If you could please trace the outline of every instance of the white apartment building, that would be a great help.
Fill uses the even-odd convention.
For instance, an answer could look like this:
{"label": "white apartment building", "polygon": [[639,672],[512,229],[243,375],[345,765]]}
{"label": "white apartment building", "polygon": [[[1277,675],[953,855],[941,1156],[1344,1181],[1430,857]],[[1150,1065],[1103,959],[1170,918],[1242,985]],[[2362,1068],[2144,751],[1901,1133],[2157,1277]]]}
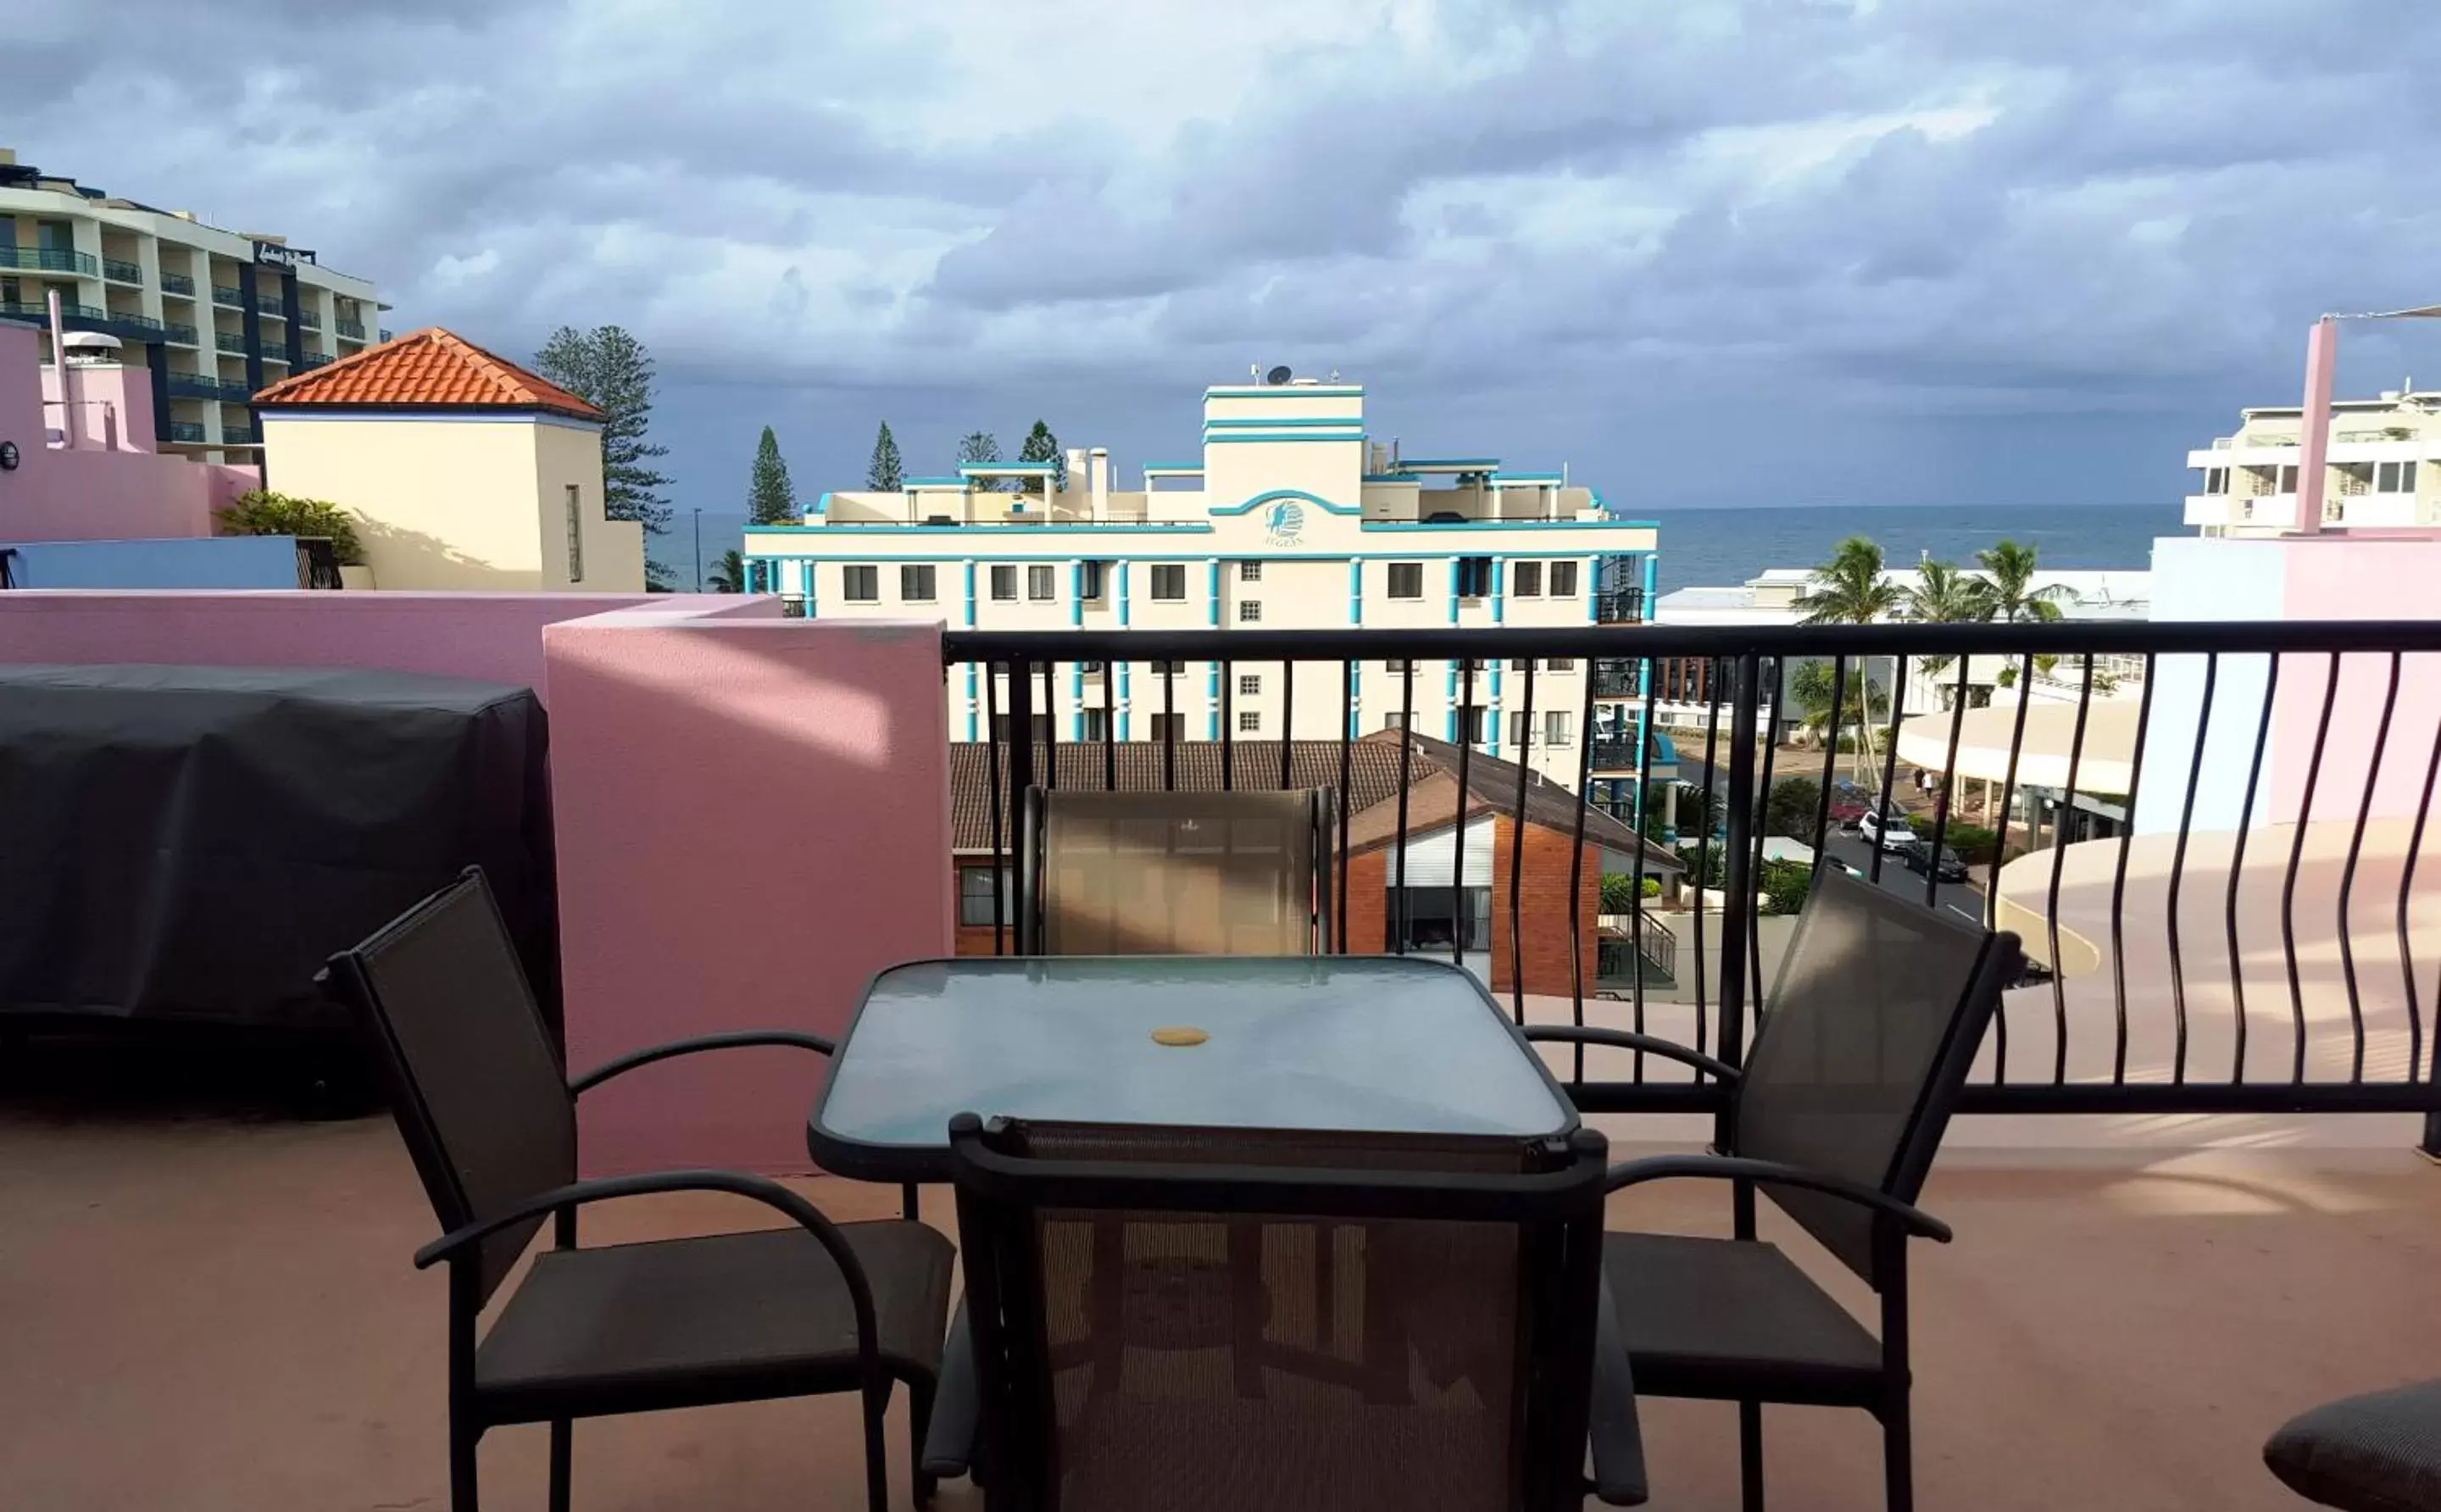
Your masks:
{"label": "white apartment building", "polygon": [[149,370],[157,445],[213,461],[258,461],[261,430],[249,406],[253,395],[280,379],[352,353],[377,340],[380,302],[373,283],[319,266],[316,255],[277,235],[228,231],[202,224],[187,211],[158,209],[15,161],[15,153],[0,147],[0,317],[47,321],[48,296],[58,293],[67,331],[99,331],[120,339],[124,363]]}
{"label": "white apartment building", "polygon": [[[824,493],[797,526],[748,528],[743,549],[751,586],[780,593],[818,618],[937,618],[958,628],[1121,630],[1558,626],[1641,621],[1642,592],[1617,585],[1651,580],[1656,527],[1613,516],[1597,493],[1555,472],[1513,472],[1492,457],[1406,458],[1367,433],[1362,385],[1300,380],[1206,388],[1199,461],[1146,464],[1138,490],[1116,490],[1107,449],[1069,451],[1063,481],[1053,462],[969,464],[951,476],[909,477],[899,491]],[[1456,661],[1360,663],[1346,689],[1335,668],[1237,663],[1166,663],[1062,664],[1047,710],[1039,684],[1032,692],[1039,732],[1073,741],[1232,738],[1312,739],[1393,728],[1404,714],[1417,729],[1510,758],[1522,736],[1536,769],[1573,787],[1578,777],[1588,662],[1557,658],[1536,667],[1532,711],[1525,709],[1525,663],[1488,658],[1470,671]],[[954,739],[982,740],[992,710],[1006,717],[1007,692],[969,666],[953,674],[948,693]]]}
{"label": "white apartment building", "polygon": [[[2441,391],[2401,389],[2366,399],[2334,402],[2322,513],[2323,530],[2416,529],[2441,525]],[[2188,466],[2201,474],[2200,491],[2185,498],[2184,520],[2206,536],[2266,537],[2297,532],[2302,405],[2244,408],[2237,431],[2188,455]]]}

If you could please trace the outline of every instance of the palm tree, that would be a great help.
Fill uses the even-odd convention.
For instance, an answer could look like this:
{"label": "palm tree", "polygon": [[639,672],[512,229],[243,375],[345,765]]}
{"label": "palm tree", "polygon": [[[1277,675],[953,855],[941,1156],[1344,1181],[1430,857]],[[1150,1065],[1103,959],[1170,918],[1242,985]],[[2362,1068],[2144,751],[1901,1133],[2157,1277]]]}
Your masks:
{"label": "palm tree", "polygon": [[1977,559],[1985,576],[1977,584],[1988,611],[1983,617],[2007,622],[2055,621],[2064,617],[2058,602],[2071,595],[2067,585],[2055,584],[2037,588],[2031,586],[2039,561],[2036,548],[2004,538],[1990,549],[1977,552]]}
{"label": "palm tree", "polygon": [[[1860,535],[1848,537],[1837,546],[1831,560],[1815,568],[1810,582],[1798,595],[1797,605],[1802,612],[1802,622],[1809,624],[1872,623],[1896,612],[1907,603],[1903,591],[1884,578],[1885,552],[1873,540]],[[1873,761],[1871,718],[1859,720],[1858,754],[1862,762]],[[1860,657],[1859,683],[1866,680],[1866,666]],[[1838,721],[1833,720],[1833,738],[1835,743]]]}
{"label": "palm tree", "polygon": [[[1972,622],[1990,618],[1991,598],[1982,580],[1967,575],[1952,563],[1927,558],[1920,566],[1918,583],[1905,593],[1905,612],[1909,619],[1922,622]],[[1916,669],[1926,678],[1938,678],[1954,658],[1946,655],[1916,658]],[[1955,696],[1955,689],[1944,689],[1944,703]]]}
{"label": "palm tree", "polygon": [[710,591],[720,593],[740,593],[744,591],[746,573],[741,549],[732,549],[726,551],[713,563],[708,574],[707,581]]}

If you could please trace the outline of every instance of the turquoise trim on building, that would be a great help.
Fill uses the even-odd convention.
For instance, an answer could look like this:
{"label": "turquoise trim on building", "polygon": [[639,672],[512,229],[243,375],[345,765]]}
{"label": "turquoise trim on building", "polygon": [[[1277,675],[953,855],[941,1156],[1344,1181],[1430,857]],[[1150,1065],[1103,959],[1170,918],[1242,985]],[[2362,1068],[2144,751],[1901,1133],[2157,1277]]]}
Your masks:
{"label": "turquoise trim on building", "polygon": [[1208,563],[1208,620],[1211,626],[1217,628],[1220,625],[1220,610],[1221,564],[1219,558],[1209,558]]}
{"label": "turquoise trim on building", "polygon": [[1350,576],[1349,588],[1349,622],[1351,626],[1362,625],[1362,611],[1363,575],[1361,559],[1351,558],[1349,562]]}
{"label": "turquoise trim on building", "polygon": [[1082,582],[1083,565],[1080,560],[1072,560],[1070,564],[1071,569],[1071,622],[1073,627],[1081,627],[1084,598]]}
{"label": "turquoise trim on building", "polygon": [[1476,531],[1499,530],[1523,531],[1607,530],[1629,529],[1658,530],[1657,522],[1620,520],[1582,521],[1577,520],[1475,520],[1463,523],[1386,521],[1364,521],[1361,529],[1367,531]]}
{"label": "turquoise trim on building", "polygon": [[1494,555],[1491,560],[1491,594],[1494,625],[1505,623],[1505,588],[1507,558]]}
{"label": "turquoise trim on building", "polygon": [[960,464],[959,472],[962,478],[977,477],[1048,474],[1056,471],[1056,464],[1050,461],[1019,461]]}
{"label": "turquoise trim on building", "polygon": [[1421,479],[1405,474],[1374,474],[1368,473],[1362,476],[1362,482],[1369,484],[1401,484],[1421,488]]}
{"label": "turquoise trim on building", "polygon": [[1201,522],[1112,522],[1096,524],[1046,524],[1038,526],[998,527],[987,525],[947,525],[879,523],[835,526],[750,526],[745,532],[748,536],[822,531],[829,540],[856,539],[869,533],[877,536],[914,534],[951,534],[970,537],[998,529],[1023,529],[1029,536],[1069,533],[1102,534],[1138,532],[1155,535],[1181,533],[1208,533],[1215,528]]}
{"label": "turquoise trim on building", "polygon": [[1489,470],[1497,468],[1501,459],[1497,458],[1402,458],[1398,464],[1400,471],[1440,470],[1461,468],[1472,470]]}
{"label": "turquoise trim on building", "polygon": [[1201,476],[1204,471],[1204,465],[1199,461],[1192,463],[1183,463],[1167,462],[1145,464],[1142,470],[1147,476]]}
{"label": "turquoise trim on building", "polygon": [[1459,622],[1460,603],[1460,567],[1458,559],[1453,557],[1449,562],[1448,622],[1454,626]]}
{"label": "turquoise trim on building", "polygon": [[829,492],[823,492],[807,511],[810,514],[827,515],[833,494]]}
{"label": "turquoise trim on building", "polygon": [[1281,427],[1316,428],[1327,427],[1361,427],[1365,423],[1362,416],[1339,418],[1304,417],[1262,418],[1227,417],[1223,418],[1208,418],[1202,423],[1205,428],[1253,429]]}
{"label": "turquoise trim on building", "polygon": [[1121,628],[1129,628],[1130,615],[1129,560],[1120,558],[1112,565],[1116,568],[1117,585],[1118,620]]}
{"label": "turquoise trim on building", "polygon": [[976,563],[971,559],[966,559],[963,564],[964,569],[964,625],[970,630],[977,625],[976,582]]}
{"label": "turquoise trim on building", "polygon": [[1504,660],[1494,657],[1491,662],[1490,681],[1485,735],[1485,754],[1498,757],[1501,744],[1504,676]]}
{"label": "turquoise trim on building", "polygon": [[[1459,720],[1460,669],[1456,660],[1446,662],[1447,689],[1445,700],[1447,708],[1445,738],[1453,743],[1458,742],[1460,734]],[[1455,598],[1453,598],[1453,618],[1455,615]]]}
{"label": "turquoise trim on building", "polygon": [[1329,513],[1353,516],[1361,513],[1361,507],[1337,504],[1319,495],[1303,490],[1284,489],[1270,491],[1254,495],[1234,506],[1207,506],[1207,514],[1218,516],[1232,516],[1247,514],[1261,506],[1283,500],[1310,503]]}
{"label": "turquoise trim on building", "polygon": [[1643,564],[1643,585],[1648,613],[1652,608],[1657,593],[1657,553],[1645,553]]}
{"label": "turquoise trim on building", "polygon": [[980,687],[977,663],[969,662],[966,666],[967,679],[966,740],[970,744],[978,740]]}
{"label": "turquoise trim on building", "polygon": [[1204,445],[1241,443],[1282,444],[1308,442],[1359,444],[1368,440],[1365,432],[1345,435],[1228,435],[1207,434],[1204,439]]}
{"label": "turquoise trim on building", "polygon": [[902,478],[901,491],[922,488],[965,488],[967,480],[962,477],[925,477]]}
{"label": "turquoise trim on building", "polygon": [[1072,742],[1085,741],[1084,674],[1081,662],[1072,662]]}
{"label": "turquoise trim on building", "polygon": [[1348,739],[1356,738],[1363,732],[1359,729],[1361,702],[1362,661],[1349,663],[1347,685],[1348,705],[1345,712]]}
{"label": "turquoise trim on building", "polygon": [[1221,668],[1220,662],[1207,662],[1208,676],[1207,693],[1207,740],[1218,740],[1220,735]]}
{"label": "turquoise trim on building", "polygon": [[1131,672],[1130,663],[1119,662],[1116,708],[1114,712],[1116,739],[1123,742],[1130,738],[1131,700]]}
{"label": "turquoise trim on building", "polygon": [[1491,476],[1491,481],[1495,483],[1564,484],[1564,476],[1560,473],[1521,473],[1496,472]]}
{"label": "turquoise trim on building", "polygon": [[1317,397],[1362,397],[1366,389],[1359,385],[1257,386],[1208,386],[1205,392],[1207,398],[1296,399]]}

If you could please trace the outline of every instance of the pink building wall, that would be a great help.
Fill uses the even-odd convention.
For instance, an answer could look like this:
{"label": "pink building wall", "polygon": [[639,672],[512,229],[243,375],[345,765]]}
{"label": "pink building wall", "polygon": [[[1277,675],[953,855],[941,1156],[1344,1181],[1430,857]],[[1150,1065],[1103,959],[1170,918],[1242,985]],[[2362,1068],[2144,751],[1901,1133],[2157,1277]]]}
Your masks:
{"label": "pink building wall", "polygon": [[[2291,621],[2432,621],[2441,617],[2441,536],[2404,532],[2377,538],[2350,532],[2247,544],[2283,553],[2283,618]],[[2312,819],[2353,822],[2364,794],[2390,676],[2387,655],[2351,654],[2342,657],[2332,717],[2314,787]],[[2412,817],[2420,807],[2425,775],[2441,725],[2441,654],[2402,656],[2398,690],[2374,792],[2373,817]],[[2272,771],[2272,822],[2291,822],[2299,816],[2330,674],[2328,657],[2284,657],[2273,723],[2276,759]]]}
{"label": "pink building wall", "polygon": [[45,423],[63,431],[70,449],[98,449],[150,453],[156,450],[154,420],[150,373],[145,368],[114,363],[96,366],[71,366],[68,377],[73,398],[63,398],[60,369],[47,366],[41,370]]}
{"label": "pink building wall", "polygon": [[[145,450],[52,450],[47,444],[38,333],[29,326],[0,320],[0,440],[16,443],[21,460],[17,470],[0,474],[0,541],[192,538],[213,534],[213,513],[240,493],[260,485],[258,469],[207,464]],[[152,429],[149,388],[143,391],[143,414],[137,444],[150,448]]]}
{"label": "pink building wall", "polygon": [[[658,606],[553,624],[544,631],[551,716],[569,1060],[579,1069],[649,1043],[724,1029],[777,1026],[839,1036],[872,976],[894,963],[951,953],[950,902],[941,880],[949,850],[946,717],[938,624],[750,620]],[[580,1107],[587,1175],[680,1165],[724,1165],[781,1174],[809,1169],[804,1127],[827,1063],[801,1050],[761,1049],[717,1053],[649,1068],[589,1093]]]}

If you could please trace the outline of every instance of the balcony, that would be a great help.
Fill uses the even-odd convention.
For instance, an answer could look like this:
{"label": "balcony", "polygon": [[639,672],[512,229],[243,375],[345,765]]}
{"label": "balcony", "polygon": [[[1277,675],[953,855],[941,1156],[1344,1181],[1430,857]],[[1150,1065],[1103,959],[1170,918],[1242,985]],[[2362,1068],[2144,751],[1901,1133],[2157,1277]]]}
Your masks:
{"label": "balcony", "polygon": [[278,318],[284,318],[285,310],[284,301],[280,296],[259,293],[254,297],[255,307],[259,314]]}
{"label": "balcony", "polygon": [[99,260],[91,254],[62,248],[0,245],[0,267],[29,271],[67,273],[89,277],[99,276]]}
{"label": "balcony", "polygon": [[100,260],[101,276],[108,281],[128,285],[140,286],[143,280],[141,265],[137,262],[105,257]]}
{"label": "balcony", "polygon": [[[172,330],[163,322],[140,315],[63,301],[62,321],[70,331],[99,331],[138,343],[168,340]],[[0,303],[0,316],[41,322],[48,319],[47,302],[15,301]]]}
{"label": "balcony", "polygon": [[250,401],[251,393],[243,383],[227,382],[213,375],[172,370],[167,377],[168,391],[172,396],[240,404]]}
{"label": "balcony", "polygon": [[[1972,794],[1988,732],[1942,711],[1891,711],[1883,731],[1956,747],[1952,822],[1998,818],[2029,846],[1999,906],[2064,972],[2014,989],[1921,1202],[1959,1233],[1911,1260],[1920,1506],[2287,1509],[2258,1459],[2264,1435],[2312,1402],[2434,1372],[2421,1308],[2441,1219],[2415,1142],[2433,1089],[2406,1042],[2394,909],[2409,898],[2414,978],[2431,981],[2441,879],[2358,864],[2354,920],[2337,895],[2360,800],[2379,799],[2378,825],[2413,818],[2439,693],[2419,679],[2403,689],[2392,740],[2405,792],[2369,754],[2388,655],[2441,656],[2441,628],[2371,624],[1930,626],[1650,632],[1654,657],[1717,659],[1716,687],[1757,688],[1764,658],[2128,655],[2155,658],[2149,734],[2120,725],[2151,773],[2187,782],[2202,708],[2235,739],[2206,768],[2266,761],[2267,823],[2242,868],[2200,837],[2236,795],[2200,794],[2180,905],[2162,910],[2173,860],[2139,843],[2117,889],[2118,840],[2029,831],[2016,793]],[[1590,629],[1474,631],[885,637],[821,621],[776,625],[768,599],[586,619],[643,601],[486,594],[65,597],[0,593],[0,627],[38,626],[48,658],[257,662],[265,645],[309,645],[317,659],[547,685],[572,1063],[590,1064],[675,1024],[780,1022],[833,1035],[873,969],[956,946],[940,894],[962,847],[949,802],[962,766],[1093,780],[1107,747],[1065,740],[1073,661],[1135,664],[1153,659],[1241,663],[1318,699],[1309,742],[1177,742],[1174,762],[1243,785],[1338,785],[1339,751],[1396,773],[1345,729],[1340,670],[1362,667],[1365,699],[1383,660],[1611,656]],[[442,1284],[407,1258],[438,1229],[388,1119],[295,1120],[262,1058],[172,1050],[122,1053],[45,1037],[0,1066],[0,1203],[19,1242],[0,1248],[0,1294],[39,1299],[0,1355],[0,1450],[24,1505],[310,1512],[332,1506],[447,1504]],[[579,1505],[610,1488],[634,1504],[860,1507],[856,1403],[836,1397],[627,1418],[575,1431]],[[1742,1047],[1792,922],[1777,911],[1668,907],[1676,981],[1606,996],[1502,987],[1497,999],[1531,1022],[1582,1022]],[[815,1073],[776,1062],[674,1078],[625,1103],[587,1099],[583,1148],[624,1166],[753,1162],[793,1173]],[[1774,1502],[1806,1507],[1878,1506],[1878,1434],[1862,1413],[1775,1409],[1766,1413]],[[1737,1506],[1736,1415],[1723,1403],[1643,1403],[1656,1507]],[[1729,786],[1728,896],[1763,870],[1746,846],[1799,837],[1840,863],[1883,870],[1844,835],[1756,833],[1757,800],[1789,776],[1853,778],[1857,755],[1758,747],[1709,768]],[[1709,1139],[1714,1092],[1649,1063],[1596,1121],[1621,1146],[1689,1151]],[[2088,718],[2083,753],[2035,728],[2018,742],[2019,776],[2063,796],[2122,782],[2177,835],[2187,794],[2138,783]],[[2346,657],[2343,729],[2302,808],[2311,830],[2339,816],[2338,844],[2309,841],[2303,882],[2283,884],[2301,794],[2292,736],[2312,740],[2330,657]],[[592,1209],[586,1242],[644,1241],[738,1223],[725,1198],[668,1196]],[[941,670],[957,711],[968,685],[1026,729],[1046,687],[1058,742],[942,750]],[[538,1426],[488,1434],[480,1459],[493,1505],[540,1505],[548,1437]],[[1614,1198],[1611,1227],[1726,1233],[1727,1201],[1691,1185]],[[1490,954],[1591,930],[1492,872]],[[2254,1048],[2233,1060],[2224,1032],[2174,1080],[2176,1029],[2231,1022],[2223,962],[2242,949]],[[1768,1207],[1762,1232],[1865,1317],[1871,1297]],[[791,1179],[833,1217],[889,1216],[898,1194],[836,1178]],[[2234,667],[2269,654],[2285,660],[2269,745]],[[1518,779],[1476,755],[1435,783],[1487,808]],[[1883,884],[1968,908],[1973,884],[1933,884],[1889,859]],[[889,1423],[893,1507],[909,1506],[902,1405]],[[2247,883],[2234,943],[2218,912],[2230,875]],[[1199,667],[1172,694],[1200,719],[1207,685]],[[776,1142],[741,1154],[730,1130],[768,1123]],[[2124,1017],[2108,954],[2114,932],[2125,936]],[[952,1227],[949,1194],[931,1188],[922,1216]],[[2292,951],[2305,954],[2301,1013],[2285,980]],[[943,1512],[981,1505],[971,1485],[950,1484]],[[977,864],[991,869],[1002,839],[984,818]],[[2342,983],[2337,942],[2354,940],[2359,981]],[[1431,821],[1367,842],[1377,858]],[[967,679],[976,658],[1014,674]]]}
{"label": "balcony", "polygon": [[298,318],[298,322],[301,329],[308,331],[319,331],[321,327],[321,318],[309,308],[300,307]]}
{"label": "balcony", "polygon": [[386,328],[378,331],[378,339],[382,342],[387,342],[394,339],[393,333]]}
{"label": "balcony", "polygon": [[335,359],[328,353],[308,349],[302,352],[296,369],[300,371],[309,370],[327,365]]}
{"label": "balcony", "polygon": [[216,306],[243,310],[246,301],[244,293],[240,288],[215,285],[212,290],[212,301]]}
{"label": "balcony", "polygon": [[165,322],[163,339],[170,345],[194,347],[199,346],[199,332],[195,326],[172,321]]}
{"label": "balcony", "polygon": [[224,443],[231,445],[252,445],[260,442],[260,434],[256,428],[248,425],[225,423],[222,428]]}
{"label": "balcony", "polygon": [[1601,591],[1596,595],[1596,620],[1603,624],[1639,624],[1648,621],[1648,608],[1642,588],[1625,588]]}
{"label": "balcony", "polygon": [[192,298],[196,292],[196,285],[193,279],[189,276],[164,271],[160,277],[160,286],[165,295]]}
{"label": "balcony", "polygon": [[358,322],[343,317],[338,318],[335,323],[337,333],[340,336],[361,342],[365,339],[365,328]]}
{"label": "balcony", "polygon": [[206,440],[205,426],[199,422],[174,421],[169,423],[169,439],[174,442],[190,444],[203,444]]}
{"label": "balcony", "polygon": [[225,353],[244,355],[247,350],[243,334],[225,332],[215,332],[215,344],[218,351]]}

